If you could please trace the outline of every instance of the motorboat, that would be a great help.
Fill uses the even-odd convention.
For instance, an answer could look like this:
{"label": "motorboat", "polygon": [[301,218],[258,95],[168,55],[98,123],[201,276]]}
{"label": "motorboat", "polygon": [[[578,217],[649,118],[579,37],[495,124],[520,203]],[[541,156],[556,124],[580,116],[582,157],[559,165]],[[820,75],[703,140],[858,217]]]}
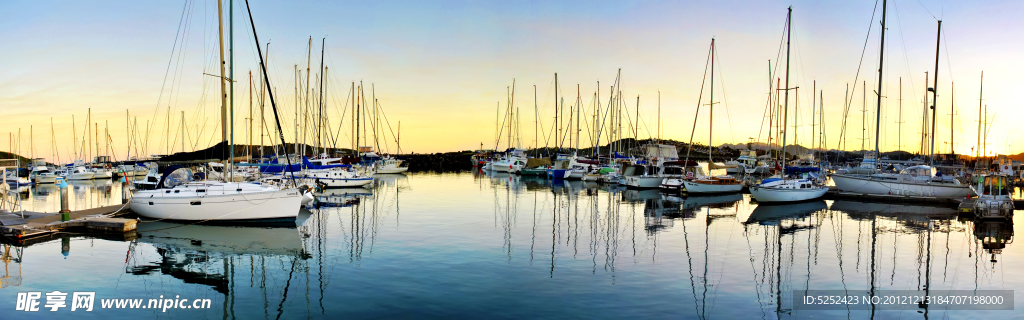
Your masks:
{"label": "motorboat", "polygon": [[35,183],[27,177],[23,177],[19,176],[19,170],[11,170],[6,172],[5,180],[9,185],[14,186],[27,186],[32,185]]}
{"label": "motorboat", "polygon": [[1008,218],[1012,217],[1014,208],[1013,199],[1010,193],[1011,188],[1009,184],[1010,176],[1002,174],[983,174],[976,176],[975,184],[971,186],[972,191],[978,195],[974,204],[974,211],[977,218],[985,219],[994,218]]}
{"label": "motorboat", "polygon": [[731,166],[726,168],[726,174],[747,173],[754,173],[753,171],[749,172],[747,170],[754,169],[757,165],[757,160],[756,151],[750,150],[752,151],[742,151],[740,156],[733,160],[724,163]]}
{"label": "motorboat", "polygon": [[106,166],[95,166],[89,169],[93,174],[92,179],[112,179],[113,175],[113,171]]}
{"label": "motorboat", "polygon": [[660,170],[658,166],[647,164],[629,164],[623,169],[622,178],[622,183],[628,187],[633,188],[639,188],[643,189],[650,188],[658,188],[661,186],[664,179],[660,174]]}
{"label": "motorboat", "polygon": [[584,176],[591,171],[594,166],[600,164],[596,161],[590,160],[580,159],[575,156],[569,160],[568,168],[565,172],[563,178],[569,180],[583,180]]}
{"label": "motorboat", "polygon": [[56,171],[46,164],[45,159],[39,158],[32,160],[31,170],[27,178],[36,184],[50,184],[55,183],[58,177]]}
{"label": "motorboat", "polygon": [[67,180],[92,180],[95,174],[94,172],[89,170],[84,166],[79,165],[65,171],[64,178]]}
{"label": "motorboat", "polygon": [[29,175],[30,180],[37,184],[52,184],[56,182],[58,176],[50,167],[44,165],[40,166],[34,166],[32,170]]}
{"label": "motorboat", "polygon": [[774,167],[775,166],[771,165],[772,159],[770,155],[764,155],[757,157],[753,160],[753,164],[744,166],[744,171],[746,174],[761,175],[766,175],[771,173]]}
{"label": "motorboat", "polygon": [[568,156],[563,154],[558,154],[550,167],[546,171],[548,178],[555,179],[563,179],[567,170],[569,169],[569,164],[570,160]]}
{"label": "motorboat", "polygon": [[398,174],[406,172],[409,170],[409,164],[403,160],[398,159],[388,156],[386,156],[374,164],[375,168],[375,172],[379,174]]}
{"label": "motorboat", "polygon": [[504,156],[491,162],[489,170],[500,172],[517,173],[522,169],[526,167],[526,159],[524,151],[516,149],[511,151]]}
{"label": "motorboat", "polygon": [[694,161],[690,161],[686,162],[665,162],[661,172],[663,179],[660,188],[667,189],[679,190],[684,188],[684,181],[704,176],[703,169]]}
{"label": "motorboat", "polygon": [[132,182],[132,183],[136,190],[149,190],[156,189],[159,182],[161,176],[156,163],[150,163],[146,165],[149,169],[147,173],[142,179],[138,179]]}

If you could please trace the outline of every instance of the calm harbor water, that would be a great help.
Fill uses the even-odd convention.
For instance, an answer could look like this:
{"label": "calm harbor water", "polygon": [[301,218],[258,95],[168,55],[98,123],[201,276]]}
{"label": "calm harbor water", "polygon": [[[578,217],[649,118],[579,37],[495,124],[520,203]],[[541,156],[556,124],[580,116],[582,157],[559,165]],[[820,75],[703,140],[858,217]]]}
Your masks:
{"label": "calm harbor water", "polygon": [[[1017,213],[1013,222],[978,222],[958,217],[953,208],[840,200],[769,206],[753,204],[747,194],[689,197],[652,190],[639,191],[582,182],[558,182],[499,174],[463,173],[379,176],[371,189],[331,190],[320,197],[323,207],[303,211],[295,228],[266,228],[186,225],[164,222],[141,222],[135,239],[103,239],[68,233],[27,247],[4,246],[0,283],[0,319],[33,319],[52,316],[95,318],[278,318],[379,317],[574,318],[869,318],[870,310],[794,311],[793,290],[846,290],[863,294],[870,290],[1024,289],[1024,249],[1012,241],[1024,215]],[[44,309],[35,313],[14,311],[18,292],[96,291],[95,309],[91,312]],[[212,300],[210,309],[100,309],[100,299],[125,298],[148,299],[162,296]],[[972,311],[913,307],[902,310],[874,312],[875,318],[1021,318],[1021,311]],[[73,207],[82,208],[121,203],[119,185],[104,184],[73,189]],[[57,190],[43,187],[21,194],[27,211],[57,211]]]}

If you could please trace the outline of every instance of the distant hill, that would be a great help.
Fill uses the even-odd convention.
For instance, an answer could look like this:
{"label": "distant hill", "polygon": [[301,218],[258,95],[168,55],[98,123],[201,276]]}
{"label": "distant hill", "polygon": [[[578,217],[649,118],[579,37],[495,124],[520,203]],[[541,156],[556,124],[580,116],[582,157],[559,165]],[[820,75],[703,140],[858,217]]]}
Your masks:
{"label": "distant hill", "polygon": [[24,166],[31,164],[31,159],[9,152],[4,151],[0,151],[0,159],[17,159],[19,160],[21,165]]}
{"label": "distant hill", "polygon": [[[810,148],[799,145],[787,145],[786,150],[787,154],[804,154],[810,152]],[[774,146],[769,146],[765,143],[758,142],[756,143],[751,143],[749,149],[758,150],[771,150],[775,148]],[[737,150],[748,150],[747,144],[739,143],[733,144],[726,143],[719,146],[722,147],[726,147]]]}

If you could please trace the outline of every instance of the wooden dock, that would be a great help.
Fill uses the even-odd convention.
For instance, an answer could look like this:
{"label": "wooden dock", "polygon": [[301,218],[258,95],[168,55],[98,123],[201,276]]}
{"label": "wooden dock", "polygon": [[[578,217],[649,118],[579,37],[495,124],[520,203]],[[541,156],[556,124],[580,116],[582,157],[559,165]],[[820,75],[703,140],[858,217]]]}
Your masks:
{"label": "wooden dock", "polygon": [[133,219],[113,218],[117,216],[127,213],[129,208],[122,205],[109,206],[71,212],[69,221],[62,221],[61,213],[24,212],[24,219],[22,219],[22,212],[0,212],[0,234],[8,240],[18,243],[23,243],[34,238],[42,237],[66,230],[80,230],[92,233],[135,234],[137,220]]}

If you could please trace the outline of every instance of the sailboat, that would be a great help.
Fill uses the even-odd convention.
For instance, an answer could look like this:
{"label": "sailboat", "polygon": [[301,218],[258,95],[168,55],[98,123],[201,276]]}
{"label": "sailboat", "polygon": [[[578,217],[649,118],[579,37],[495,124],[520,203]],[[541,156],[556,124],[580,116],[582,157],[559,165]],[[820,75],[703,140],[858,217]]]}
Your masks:
{"label": "sailboat", "polygon": [[[178,165],[166,169],[158,184],[157,189],[136,191],[133,197],[129,202],[131,210],[144,217],[165,220],[232,222],[254,222],[294,220],[297,216],[304,198],[302,193],[295,188],[281,189],[273,186],[256,184],[220,181],[192,181],[192,172]],[[267,84],[281,142],[285,142],[277,114],[277,110],[263,58],[262,52],[257,44],[261,68]],[[225,84],[225,64],[221,63],[220,70],[221,106],[222,124],[227,124],[227,94]],[[223,23],[219,24],[220,45],[220,59],[224,62]],[[228,125],[222,125],[222,141],[228,142]],[[222,14],[222,2],[218,0],[218,11],[219,21],[223,21]],[[253,33],[255,40],[259,42],[253,22]]]}
{"label": "sailboat", "polygon": [[[918,165],[904,169],[898,174],[833,174],[832,178],[838,190],[842,192],[867,196],[879,196],[941,201],[965,198],[972,193],[968,185],[964,185],[955,179],[937,174],[937,170],[931,165]],[[880,53],[884,55],[886,7],[883,1]],[[876,117],[875,155],[879,155],[879,129],[881,117]],[[881,114],[882,86],[884,82],[880,80],[878,89],[876,93],[878,101],[877,108],[877,114]],[[883,59],[879,58],[878,79],[883,79]],[[935,85],[938,81],[938,58],[936,64]],[[937,91],[934,86],[928,90],[936,97]],[[933,119],[935,110],[934,105],[936,101],[932,98]],[[934,164],[934,147],[931,160]],[[932,134],[932,145],[934,145],[934,134]],[[938,29],[941,34],[941,20]]]}
{"label": "sailboat", "polygon": [[[687,193],[713,193],[736,192],[742,191],[743,183],[730,176],[722,176],[712,177],[709,172],[708,176],[695,177],[694,179],[683,181],[683,186]],[[709,111],[709,137],[708,162],[709,170],[716,166],[712,160],[713,146],[711,137],[713,129],[713,111],[714,99],[713,100],[714,79],[715,39],[713,38],[711,42],[711,75]]]}
{"label": "sailboat", "polygon": [[[792,179],[785,176],[786,172],[784,170],[782,178],[774,178],[766,179],[756,186],[750,186],[751,196],[759,202],[792,202],[803,201],[820,198],[828,191],[828,187],[808,179]],[[788,113],[789,81],[789,57],[790,53],[789,46],[789,40],[791,28],[791,22],[792,8],[790,7],[787,14],[787,52],[786,84],[785,90],[784,104],[783,127],[787,126],[788,117],[784,114]],[[787,131],[783,129],[782,147],[780,155],[785,160],[785,148]]]}

